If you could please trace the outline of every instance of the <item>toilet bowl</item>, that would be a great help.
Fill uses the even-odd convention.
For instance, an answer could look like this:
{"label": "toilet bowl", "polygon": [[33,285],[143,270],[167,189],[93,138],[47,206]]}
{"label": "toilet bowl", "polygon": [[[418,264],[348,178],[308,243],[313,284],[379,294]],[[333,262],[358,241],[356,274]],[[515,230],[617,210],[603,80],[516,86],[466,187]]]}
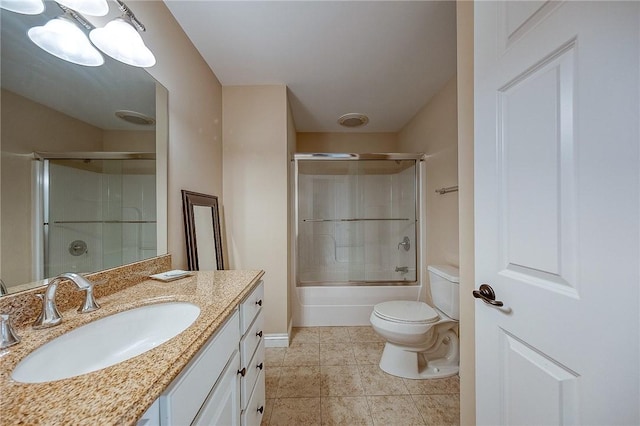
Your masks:
{"label": "toilet bowl", "polygon": [[384,371],[395,376],[412,379],[442,378],[457,374],[459,370],[459,342],[457,334],[459,307],[458,299],[459,289],[458,269],[450,266],[428,266],[434,307],[420,301],[387,301],[375,305],[370,320],[372,327],[386,341],[379,367]]}

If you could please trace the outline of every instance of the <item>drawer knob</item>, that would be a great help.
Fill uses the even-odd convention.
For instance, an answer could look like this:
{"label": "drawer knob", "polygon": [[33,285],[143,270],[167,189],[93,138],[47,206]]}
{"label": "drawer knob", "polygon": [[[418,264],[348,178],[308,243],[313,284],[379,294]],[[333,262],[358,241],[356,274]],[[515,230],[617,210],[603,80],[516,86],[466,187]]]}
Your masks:
{"label": "drawer knob", "polygon": [[263,333],[264,332],[260,331],[256,333],[256,336],[260,337],[261,339],[263,335]]}
{"label": "drawer knob", "polygon": [[255,367],[261,370],[263,369],[263,364],[262,362]]}
{"label": "drawer knob", "polygon": [[260,406],[257,410],[260,414],[262,414],[264,410],[264,406]]}
{"label": "drawer knob", "polygon": [[255,302],[255,304],[259,306],[262,306],[262,302],[263,303],[261,299]]}
{"label": "drawer knob", "polygon": [[244,366],[242,369],[237,371],[237,374],[240,374],[243,378],[246,374],[246,369]]}

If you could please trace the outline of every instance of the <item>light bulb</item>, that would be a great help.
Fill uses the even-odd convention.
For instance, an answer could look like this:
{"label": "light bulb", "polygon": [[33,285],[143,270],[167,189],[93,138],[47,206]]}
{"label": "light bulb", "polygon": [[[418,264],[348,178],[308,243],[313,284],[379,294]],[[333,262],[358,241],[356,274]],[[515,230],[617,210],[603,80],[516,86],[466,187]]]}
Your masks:
{"label": "light bulb", "polygon": [[45,10],[45,6],[42,0],[0,0],[0,8],[10,11],[23,14],[32,15],[36,15],[41,13]]}
{"label": "light bulb", "polygon": [[43,26],[32,27],[28,32],[29,38],[37,45],[44,50],[53,55],[66,61],[85,66],[99,66],[104,63],[104,59],[100,53],[92,46],[84,32],[73,22],[63,17],[58,17],[49,21]]}
{"label": "light bulb", "polygon": [[106,15],[109,11],[109,7],[106,0],[55,0],[60,4],[82,14],[85,14],[93,16],[102,16]]}
{"label": "light bulb", "polygon": [[147,48],[141,36],[132,24],[121,18],[116,18],[110,22],[103,28],[97,28],[92,30],[89,36],[94,45],[106,54],[121,62],[138,67],[148,67],[153,66],[156,62],[155,58],[151,51]]}

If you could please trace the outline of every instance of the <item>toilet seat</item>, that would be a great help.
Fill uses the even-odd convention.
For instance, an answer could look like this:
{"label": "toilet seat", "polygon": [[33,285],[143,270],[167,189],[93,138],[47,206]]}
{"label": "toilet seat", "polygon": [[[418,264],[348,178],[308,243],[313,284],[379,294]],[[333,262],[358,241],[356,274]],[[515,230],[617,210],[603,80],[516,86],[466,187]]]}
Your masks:
{"label": "toilet seat", "polygon": [[431,307],[425,303],[417,301],[388,301],[374,305],[374,312],[376,316],[385,320],[400,323],[423,324],[430,324],[438,321],[440,318],[439,314]]}

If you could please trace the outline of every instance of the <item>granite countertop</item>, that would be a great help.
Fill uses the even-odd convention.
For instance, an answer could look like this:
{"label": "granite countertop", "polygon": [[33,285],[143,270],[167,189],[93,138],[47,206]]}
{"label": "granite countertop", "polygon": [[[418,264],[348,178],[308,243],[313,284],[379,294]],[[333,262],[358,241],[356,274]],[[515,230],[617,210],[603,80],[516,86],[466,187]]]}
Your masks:
{"label": "granite countertop", "polygon": [[[101,309],[87,314],[79,314],[73,309],[62,312],[63,320],[62,325],[42,330],[35,330],[28,326],[20,327],[16,330],[22,339],[21,343],[0,351],[0,424],[92,424],[135,424],[139,418],[177,376],[196,353],[230,316],[238,305],[255,287],[264,273],[263,271],[228,271],[198,272],[193,276],[166,283],[149,279],[118,292],[98,299]],[[179,335],[151,350],[133,358],[102,370],[63,380],[36,384],[19,383],[11,379],[10,374],[18,362],[39,346],[72,329],[105,316],[140,306],[168,301],[179,301],[190,302],[200,307],[200,315],[192,325]]]}

